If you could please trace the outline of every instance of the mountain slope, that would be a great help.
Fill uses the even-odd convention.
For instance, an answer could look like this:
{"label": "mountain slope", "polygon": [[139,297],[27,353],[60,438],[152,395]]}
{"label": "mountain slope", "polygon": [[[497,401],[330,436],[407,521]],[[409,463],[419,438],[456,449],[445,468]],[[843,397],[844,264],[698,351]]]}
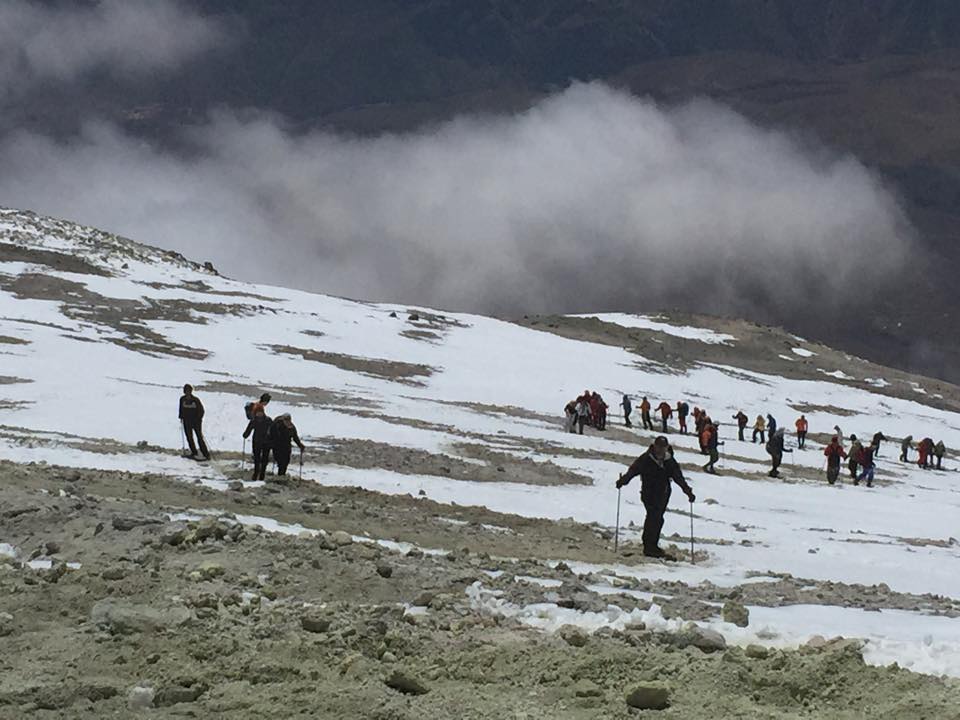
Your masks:
{"label": "mountain slope", "polygon": [[[895,438],[929,436],[960,448],[960,396],[956,387],[882,368],[775,330],[729,321],[613,315],[525,320],[525,326],[482,317],[360,302],[237,282],[176,256],[68,222],[0,210],[0,402],[6,413],[0,432],[0,457],[16,463],[33,462],[84,469],[61,497],[79,497],[78,483],[102,499],[71,518],[117,506],[115,512],[166,513],[164,523],[215,514],[315,538],[340,528],[391,553],[416,547],[475,552],[470,584],[459,584],[451,598],[479,616],[552,631],[565,624],[622,631],[630,621],[664,632],[679,632],[687,619],[722,632],[728,644],[792,648],[817,635],[864,637],[866,662],[960,676],[960,573],[955,521],[959,499],[954,472],[923,471],[895,460]],[[611,545],[618,499],[612,483],[655,434],[622,427],[614,417],[607,433],[565,434],[560,410],[586,387],[600,391],[614,408],[622,392],[704,407],[721,422],[725,453],[719,477],[705,475],[694,438],[671,433],[676,454],[695,489],[696,564],[646,562],[634,552],[643,515],[632,484],[622,494],[620,539],[629,554],[615,554]],[[274,394],[270,412],[290,411],[307,445],[300,484],[250,483],[240,468],[244,403],[266,389]],[[836,425],[867,438],[880,429],[887,435],[875,488],[825,484],[820,448]],[[781,481],[767,478],[768,459],[761,445],[737,442],[729,418],[740,408],[752,416],[769,412],[790,429],[800,411],[811,421],[810,449],[793,451]],[[175,405],[184,382],[191,382],[206,405],[205,434],[216,456],[210,465],[181,458]],[[36,536],[29,512],[1,522],[0,553],[26,561]],[[64,547],[37,553],[82,563],[77,578],[101,560],[92,529],[58,541]],[[6,491],[19,503],[60,476],[43,465],[11,473]],[[663,533],[686,560],[691,518],[675,496]],[[718,618],[719,605],[733,596],[747,604],[752,621],[743,629]],[[579,574],[581,600],[571,605],[551,589],[558,572]],[[303,513],[318,501],[345,503],[331,514]],[[102,471],[149,473],[140,483]],[[328,590],[347,602],[363,590]],[[313,597],[303,589],[289,594],[299,605]],[[343,495],[355,485],[380,495]],[[514,585],[514,574],[540,578]]]}

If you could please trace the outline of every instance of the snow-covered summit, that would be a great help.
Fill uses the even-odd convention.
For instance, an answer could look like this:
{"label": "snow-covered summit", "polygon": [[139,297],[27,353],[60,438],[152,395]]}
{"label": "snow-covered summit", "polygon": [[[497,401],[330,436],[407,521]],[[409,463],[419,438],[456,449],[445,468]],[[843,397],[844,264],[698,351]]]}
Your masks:
{"label": "snow-covered summit", "polygon": [[[359,485],[386,493],[423,493],[440,502],[484,505],[500,512],[614,525],[616,495],[612,482],[654,433],[623,428],[615,411],[622,394],[702,407],[722,423],[725,454],[718,478],[699,472],[703,459],[693,437],[671,434],[673,445],[698,494],[696,535],[710,558],[705,564],[631,568],[637,575],[729,586],[766,579],[770,573],[960,599],[960,503],[955,472],[923,471],[898,461],[893,441],[882,450],[876,488],[826,485],[821,446],[839,424],[844,434],[930,437],[960,448],[960,396],[954,387],[882,368],[771,329],[727,321],[611,315],[526,320],[518,323],[391,304],[373,304],[230,280],[188,259],[88,228],[23,212],[0,210],[0,391],[0,456],[14,461],[157,472],[222,488],[234,477],[242,446],[243,404],[266,390],[273,394],[272,412],[290,411],[308,446],[304,477],[326,485]],[[754,609],[761,621],[746,632],[718,625],[734,641],[791,645],[816,633],[868,636],[873,660],[960,675],[960,621],[922,604],[879,619],[864,600],[844,608],[823,604]],[[810,422],[809,449],[789,455],[784,481],[769,480],[763,445],[738,442],[731,417],[742,408],[750,417],[770,413],[790,431],[801,412]],[[176,403],[185,382],[193,383],[206,406],[205,433],[218,461],[205,467],[181,458]],[[562,406],[588,388],[602,393],[611,407],[610,431],[573,435],[562,432]],[[689,532],[689,518],[676,498],[663,534],[683,539]],[[628,492],[621,522],[642,521],[642,509]],[[422,460],[414,469],[394,453],[398,448]]]}

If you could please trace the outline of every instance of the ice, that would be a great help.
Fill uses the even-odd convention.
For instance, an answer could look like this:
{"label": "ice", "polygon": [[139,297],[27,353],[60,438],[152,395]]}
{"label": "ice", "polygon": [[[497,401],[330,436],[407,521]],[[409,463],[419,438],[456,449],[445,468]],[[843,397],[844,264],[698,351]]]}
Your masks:
{"label": "ice", "polygon": [[799,347],[795,347],[791,349],[793,353],[801,357],[808,358],[813,357],[818,354],[807,349]]}

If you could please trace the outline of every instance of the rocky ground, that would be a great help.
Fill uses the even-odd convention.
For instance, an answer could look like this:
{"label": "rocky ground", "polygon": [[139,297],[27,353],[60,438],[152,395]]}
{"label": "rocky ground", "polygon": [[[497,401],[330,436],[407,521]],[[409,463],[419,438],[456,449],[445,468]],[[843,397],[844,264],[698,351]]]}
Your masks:
{"label": "rocky ground", "polygon": [[[479,586],[517,604],[549,601],[584,611],[649,606],[642,593],[653,593],[667,615],[692,621],[722,613],[733,621],[750,622],[740,605],[815,602],[957,613],[960,609],[947,598],[904,596],[885,588],[819,584],[785,576],[730,589],[641,580],[607,571],[578,576],[556,558],[594,563],[642,564],[632,549],[614,556],[608,530],[576,523],[539,521],[420,498],[384,496],[355,489],[321,488],[294,480],[221,492],[159,476],[0,463],[0,541],[18,549],[14,558],[0,553],[0,718],[208,717],[437,718],[795,718],[960,718],[960,683],[864,664],[858,641],[827,640],[793,651],[727,647],[718,634],[690,626],[676,633],[656,632],[639,625],[589,635],[570,627],[548,635],[482,609],[470,601]],[[295,524],[288,534],[262,530],[272,522]],[[610,592],[602,597],[594,589],[605,582]],[[525,578],[553,580],[549,588]]]}

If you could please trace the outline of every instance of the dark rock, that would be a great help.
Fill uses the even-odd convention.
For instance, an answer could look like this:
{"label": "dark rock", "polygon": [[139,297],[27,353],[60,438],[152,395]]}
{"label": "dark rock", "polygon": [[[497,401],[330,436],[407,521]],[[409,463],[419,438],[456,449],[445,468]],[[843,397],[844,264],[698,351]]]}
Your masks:
{"label": "dark rock", "polygon": [[734,624],[740,627],[747,627],[749,623],[749,611],[743,604],[733,601],[728,601],[723,605],[722,612],[723,621]]}
{"label": "dark rock", "polygon": [[644,710],[663,710],[669,706],[670,696],[670,689],[662,683],[643,683],[635,686],[629,690],[626,696],[626,704],[632,708]]}
{"label": "dark rock", "polygon": [[404,694],[413,695],[422,695],[428,693],[429,689],[420,681],[416,678],[400,669],[392,671],[385,679],[384,682],[387,686]]}
{"label": "dark rock", "polygon": [[130,531],[137,527],[160,524],[158,519],[129,516],[115,516],[112,521],[112,525],[115,530],[122,531]]}
{"label": "dark rock", "polygon": [[198,683],[190,686],[174,685],[161,687],[155,694],[153,701],[153,705],[157,708],[166,707],[182,703],[191,703],[200,698],[207,689],[205,685]]}

